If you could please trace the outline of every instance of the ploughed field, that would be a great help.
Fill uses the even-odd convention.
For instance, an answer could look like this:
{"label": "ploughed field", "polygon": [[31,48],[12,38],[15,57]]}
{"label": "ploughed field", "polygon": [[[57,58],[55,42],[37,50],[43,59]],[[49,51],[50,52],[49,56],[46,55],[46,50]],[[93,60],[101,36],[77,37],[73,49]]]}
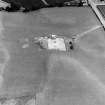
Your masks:
{"label": "ploughed field", "polygon": [[[1,25],[3,27],[1,35],[1,41],[4,45],[9,55],[9,59],[4,68],[2,76],[3,76],[3,80],[1,86],[0,93],[1,97],[20,97],[25,95],[29,95],[36,96],[36,102],[40,105],[50,105],[48,104],[57,105],[105,105],[105,71],[104,73],[105,66],[105,40],[104,42],[105,37],[104,35],[105,33],[100,23],[95,15],[91,9],[87,7],[81,7],[75,8],[71,7],[69,8],[57,8],[43,9],[39,11],[27,13],[28,14],[18,13],[7,13],[1,12]],[[54,33],[60,35],[66,36],[70,38],[73,36],[71,35],[79,34],[93,28],[97,27],[99,26],[101,27],[97,29],[84,35],[75,46],[74,50],[70,52],[49,51],[40,49],[37,45],[34,44],[33,38],[37,36],[45,36],[51,33]],[[29,43],[29,47],[23,49],[22,47],[25,43]],[[27,38],[30,40],[27,42]],[[2,61],[2,54],[1,59]]]}

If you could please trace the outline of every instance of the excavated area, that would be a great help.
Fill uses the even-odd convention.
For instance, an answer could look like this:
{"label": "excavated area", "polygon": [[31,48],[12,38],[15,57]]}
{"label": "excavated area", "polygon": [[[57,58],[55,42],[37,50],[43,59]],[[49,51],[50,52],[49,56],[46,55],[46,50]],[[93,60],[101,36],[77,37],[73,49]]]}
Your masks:
{"label": "excavated area", "polygon": [[[68,8],[57,8],[43,9],[39,11],[27,13],[28,14],[18,13],[10,13],[2,12],[0,13],[1,25],[1,35],[2,35],[1,39],[3,44],[8,52],[9,56],[9,60],[6,64],[2,74],[3,80],[0,91],[0,97],[8,97],[12,98],[26,96],[24,95],[36,96],[36,101],[37,105],[104,105],[105,103],[105,44],[105,33],[99,21],[92,10],[88,7],[70,7]],[[35,45],[33,38],[37,36],[45,36],[52,33],[65,36],[69,38],[76,34],[80,34],[88,30],[97,26],[101,27],[86,34],[82,37],[80,39],[75,45],[75,49],[73,51],[69,52],[49,51],[44,49],[40,49],[39,46]],[[29,47],[22,48],[23,45],[29,43]]]}

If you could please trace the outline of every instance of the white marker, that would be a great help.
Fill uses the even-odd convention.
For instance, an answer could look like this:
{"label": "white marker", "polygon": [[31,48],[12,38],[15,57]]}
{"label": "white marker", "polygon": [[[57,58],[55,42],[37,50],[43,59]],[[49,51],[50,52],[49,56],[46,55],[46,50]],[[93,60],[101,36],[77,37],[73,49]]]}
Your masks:
{"label": "white marker", "polygon": [[30,46],[29,45],[28,43],[25,44],[24,45],[23,43],[22,48],[26,48]]}

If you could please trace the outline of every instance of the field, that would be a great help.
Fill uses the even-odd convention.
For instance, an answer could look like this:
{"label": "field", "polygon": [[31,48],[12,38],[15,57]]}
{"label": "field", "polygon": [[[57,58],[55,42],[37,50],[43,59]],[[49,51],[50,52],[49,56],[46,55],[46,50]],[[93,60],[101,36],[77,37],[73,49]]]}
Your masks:
{"label": "field", "polygon": [[[105,99],[104,101],[105,95],[105,71],[104,73],[105,65],[105,45],[105,40],[104,42],[105,37],[104,35],[105,33],[99,21],[93,12],[89,7],[72,7],[68,8],[59,8],[43,9],[39,11],[27,13],[28,14],[16,13],[9,13],[1,12],[1,19],[3,27],[2,34],[3,38],[2,41],[9,53],[10,59],[5,67],[3,75],[3,79],[4,79],[2,87],[0,91],[1,96],[8,96],[12,97],[16,96],[19,97],[23,95],[27,95],[29,94],[34,95],[40,92],[45,93],[44,101],[41,102],[45,104],[52,103],[55,105],[104,105],[105,103]],[[81,37],[74,50],[69,53],[65,52],[58,52],[42,50],[36,45],[35,46],[32,39],[36,36],[44,36],[53,33],[65,36],[69,38],[73,35],[80,34],[88,30],[98,26],[100,26],[100,28],[88,33]],[[27,38],[29,39],[29,47],[23,49],[22,46]]]}

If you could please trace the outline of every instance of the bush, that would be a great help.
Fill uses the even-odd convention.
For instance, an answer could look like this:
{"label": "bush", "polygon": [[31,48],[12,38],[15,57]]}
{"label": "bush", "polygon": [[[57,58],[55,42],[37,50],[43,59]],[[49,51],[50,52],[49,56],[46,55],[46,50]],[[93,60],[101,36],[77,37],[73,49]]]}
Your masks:
{"label": "bush", "polygon": [[45,3],[41,0],[2,0],[11,4],[11,8],[8,7],[6,10],[9,11],[16,11],[20,9],[21,7],[25,8],[24,12],[32,11],[33,10],[37,10],[44,7],[63,7],[64,6],[64,2],[68,2],[72,0],[44,0],[50,5],[43,4]]}

